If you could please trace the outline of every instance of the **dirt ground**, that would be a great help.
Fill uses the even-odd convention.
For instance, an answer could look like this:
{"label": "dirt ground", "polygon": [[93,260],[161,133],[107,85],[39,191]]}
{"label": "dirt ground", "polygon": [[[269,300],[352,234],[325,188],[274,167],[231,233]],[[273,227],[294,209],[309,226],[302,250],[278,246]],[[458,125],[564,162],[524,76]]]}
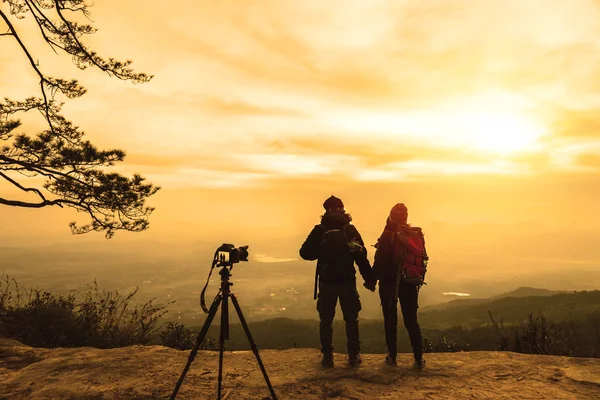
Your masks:
{"label": "dirt ground", "polygon": [[[320,353],[314,349],[293,349],[289,350],[261,350],[260,354],[278,398],[303,400],[322,399],[521,399],[600,399],[600,360],[497,352],[471,352],[426,354],[427,365],[423,371],[412,370],[412,355],[400,354],[397,367],[385,366],[383,354],[363,354],[363,364],[356,369],[347,366],[344,354],[335,354],[336,367],[326,370],[319,367]],[[189,352],[158,346],[134,346],[116,349],[74,348],[45,349],[28,347],[9,339],[0,339],[0,399],[168,399],[188,359]],[[252,351],[224,353],[223,399],[268,399],[269,392]],[[217,399],[218,352],[200,351],[191,366],[176,399]]]}

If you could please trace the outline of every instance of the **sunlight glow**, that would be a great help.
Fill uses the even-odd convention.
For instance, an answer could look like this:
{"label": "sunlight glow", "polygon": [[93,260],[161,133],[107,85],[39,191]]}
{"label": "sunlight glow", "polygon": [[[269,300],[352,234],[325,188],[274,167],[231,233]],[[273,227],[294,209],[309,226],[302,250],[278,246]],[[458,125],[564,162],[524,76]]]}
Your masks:
{"label": "sunlight glow", "polygon": [[341,128],[348,134],[363,135],[367,134],[373,137],[400,143],[415,144],[419,143],[435,147],[448,147],[495,154],[506,155],[523,152],[535,151],[539,140],[546,132],[545,128],[532,119],[520,113],[504,111],[423,111],[419,110],[397,115],[373,115],[355,114],[339,115],[328,119],[328,124]]}
{"label": "sunlight glow", "polygon": [[545,132],[545,129],[523,116],[515,114],[489,113],[466,113],[462,114],[458,114],[454,117],[456,131],[452,130],[449,134],[457,137],[463,144],[472,148],[477,149],[505,154],[524,151],[532,150],[532,146],[536,143]]}

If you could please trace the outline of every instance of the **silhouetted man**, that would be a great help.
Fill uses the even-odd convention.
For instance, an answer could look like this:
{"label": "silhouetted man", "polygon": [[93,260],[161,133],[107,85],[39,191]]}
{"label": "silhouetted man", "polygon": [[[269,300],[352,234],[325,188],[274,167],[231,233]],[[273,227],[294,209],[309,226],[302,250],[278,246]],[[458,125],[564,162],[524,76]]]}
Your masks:
{"label": "silhouetted man", "polygon": [[358,318],[358,314],[361,309],[361,304],[356,286],[356,273],[354,265],[355,261],[368,289],[374,292],[376,284],[362,239],[356,227],[351,224],[352,217],[345,212],[343,202],[335,196],[331,196],[324,203],[325,213],[321,218],[321,223],[315,226],[300,249],[300,256],[306,260],[317,260],[318,297],[317,305],[320,321],[320,331],[321,351],[323,355],[322,363],[323,367],[333,367],[332,324],[335,314],[336,306],[339,299],[346,327],[348,361],[351,366],[357,366],[361,363]]}
{"label": "silhouetted man", "polygon": [[[419,289],[423,282],[426,264],[428,259],[425,247],[424,237],[420,228],[412,227],[407,223],[408,211],[404,203],[398,203],[392,209],[388,218],[383,232],[377,242],[373,270],[379,282],[379,292],[384,319],[385,334],[388,351],[385,363],[396,366],[397,348],[397,304],[399,299],[405,327],[408,332],[413,351],[416,367],[421,369],[424,363],[422,355],[422,338],[420,328],[417,320],[418,298]],[[418,251],[413,251],[416,247]]]}

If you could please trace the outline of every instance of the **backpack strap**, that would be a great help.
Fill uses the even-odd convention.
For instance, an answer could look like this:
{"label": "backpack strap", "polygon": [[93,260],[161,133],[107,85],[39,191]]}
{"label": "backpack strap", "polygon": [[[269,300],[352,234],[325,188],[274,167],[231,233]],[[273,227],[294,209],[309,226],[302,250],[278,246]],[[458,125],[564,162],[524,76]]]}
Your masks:
{"label": "backpack strap", "polygon": [[[320,270],[320,266],[318,261],[317,260],[315,273],[314,290],[314,300],[317,300],[318,296],[318,289]],[[321,241],[324,234],[327,230],[324,224],[320,222],[320,224],[316,226],[321,229],[321,237],[320,241]]]}
{"label": "backpack strap", "polygon": [[[401,268],[405,258],[406,254],[406,247],[402,245],[402,252],[400,253],[400,257],[397,261],[396,281],[394,286],[392,296],[390,300],[390,307],[395,304],[399,296],[399,291],[402,274]],[[400,232],[397,229],[392,238],[392,250],[399,239]]]}

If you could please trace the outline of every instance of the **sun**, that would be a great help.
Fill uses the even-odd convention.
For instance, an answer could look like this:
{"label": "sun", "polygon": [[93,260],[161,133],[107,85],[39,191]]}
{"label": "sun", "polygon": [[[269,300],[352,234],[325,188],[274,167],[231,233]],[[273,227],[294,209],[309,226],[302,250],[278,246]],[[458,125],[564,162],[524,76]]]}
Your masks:
{"label": "sun", "polygon": [[359,112],[339,114],[325,118],[327,123],[341,130],[346,138],[353,136],[363,139],[381,140],[387,142],[389,146],[396,145],[423,146],[453,149],[486,154],[507,156],[535,151],[538,147],[540,138],[546,134],[546,127],[520,110],[499,110],[487,111],[477,107],[463,107],[458,108],[422,110],[408,110],[392,114],[383,114]]}
{"label": "sun", "polygon": [[447,125],[447,139],[450,143],[476,151],[506,154],[519,153],[534,150],[539,140],[545,133],[545,128],[540,124],[522,114],[516,113],[486,112],[465,112],[456,113],[449,117],[449,125]]}

